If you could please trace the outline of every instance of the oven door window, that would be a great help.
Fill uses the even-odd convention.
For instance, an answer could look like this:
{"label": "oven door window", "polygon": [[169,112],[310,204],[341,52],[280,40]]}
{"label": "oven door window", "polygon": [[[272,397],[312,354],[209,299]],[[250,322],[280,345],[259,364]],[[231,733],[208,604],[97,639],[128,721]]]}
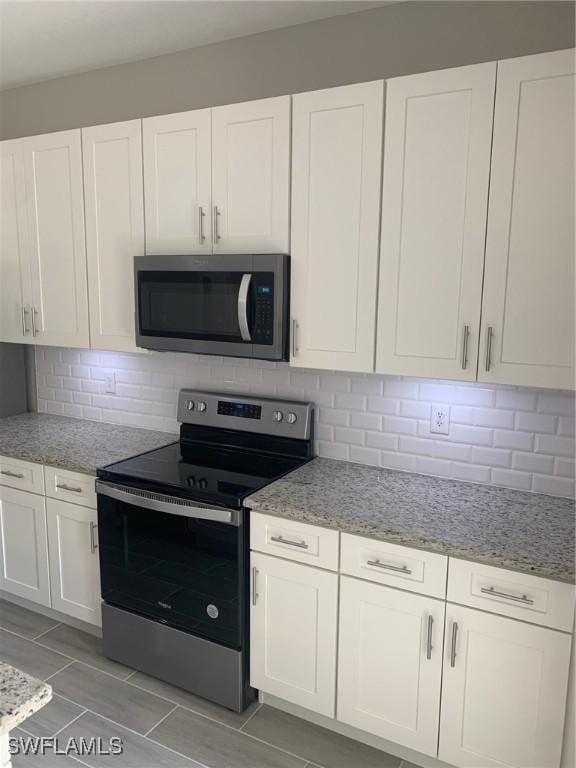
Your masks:
{"label": "oven door window", "polygon": [[[139,309],[140,335],[147,336],[192,339],[198,340],[232,342],[242,343],[242,338],[239,323],[239,295],[243,272],[177,271],[143,271],[138,273]],[[252,297],[249,295],[247,312],[252,315]]]}
{"label": "oven door window", "polygon": [[233,648],[241,648],[243,604],[242,590],[244,563],[244,528],[148,510],[100,496],[98,503],[101,580],[102,598],[108,603]]}

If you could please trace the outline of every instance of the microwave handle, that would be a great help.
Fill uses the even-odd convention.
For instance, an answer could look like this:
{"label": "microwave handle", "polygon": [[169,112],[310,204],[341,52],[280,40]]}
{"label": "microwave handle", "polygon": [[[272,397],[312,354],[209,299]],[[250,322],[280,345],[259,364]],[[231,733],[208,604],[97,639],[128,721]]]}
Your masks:
{"label": "microwave handle", "polygon": [[242,275],[238,297],[238,321],[242,340],[246,342],[251,342],[252,340],[248,323],[248,298],[249,290],[252,278],[252,274],[246,273]]}

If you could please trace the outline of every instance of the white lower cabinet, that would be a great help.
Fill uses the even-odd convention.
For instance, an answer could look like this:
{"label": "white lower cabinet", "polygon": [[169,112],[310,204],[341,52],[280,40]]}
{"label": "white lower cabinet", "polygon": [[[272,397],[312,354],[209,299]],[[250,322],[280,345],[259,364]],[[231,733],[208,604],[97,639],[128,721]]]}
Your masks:
{"label": "white lower cabinet", "polygon": [[297,563],[252,552],[251,664],[251,684],[260,690],[329,717],[335,717],[337,613],[338,579],[337,574]]}
{"label": "white lower cabinet", "polygon": [[15,595],[46,606],[50,606],[50,588],[45,509],[45,500],[43,496],[7,487],[0,486],[0,589]]}
{"label": "white lower cabinet", "polygon": [[52,605],[54,609],[92,624],[101,625],[100,606],[100,582],[97,546],[97,510],[63,501],[47,498],[46,503]]}
{"label": "white lower cabinet", "polygon": [[442,652],[445,602],[344,576],[341,580],[337,718],[341,721],[381,737],[435,757],[437,752],[442,664]]}
{"label": "white lower cabinet", "polygon": [[440,730],[439,758],[454,765],[469,768],[555,768],[560,762],[568,677],[571,635],[466,608],[448,604],[447,608]]}

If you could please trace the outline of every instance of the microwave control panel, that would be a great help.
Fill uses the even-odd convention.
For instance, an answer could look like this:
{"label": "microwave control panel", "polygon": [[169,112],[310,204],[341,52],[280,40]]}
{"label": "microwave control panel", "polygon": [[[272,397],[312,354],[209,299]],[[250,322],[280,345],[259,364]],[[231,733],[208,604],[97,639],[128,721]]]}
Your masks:
{"label": "microwave control panel", "polygon": [[274,340],[274,277],[273,273],[255,273],[253,277],[254,291],[253,295],[254,307],[254,329],[252,335],[252,342],[256,344],[272,345]]}

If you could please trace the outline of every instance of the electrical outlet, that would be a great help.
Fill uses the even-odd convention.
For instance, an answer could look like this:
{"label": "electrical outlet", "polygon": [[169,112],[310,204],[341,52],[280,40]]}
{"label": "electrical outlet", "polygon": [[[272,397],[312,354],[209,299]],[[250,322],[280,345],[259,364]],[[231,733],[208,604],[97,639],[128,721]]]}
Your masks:
{"label": "electrical outlet", "polygon": [[106,394],[116,394],[116,385],[115,372],[113,371],[106,374],[105,379],[105,384],[104,388]]}
{"label": "electrical outlet", "polygon": [[448,435],[449,433],[450,417],[450,407],[446,405],[431,405],[430,422],[430,432],[433,433]]}

